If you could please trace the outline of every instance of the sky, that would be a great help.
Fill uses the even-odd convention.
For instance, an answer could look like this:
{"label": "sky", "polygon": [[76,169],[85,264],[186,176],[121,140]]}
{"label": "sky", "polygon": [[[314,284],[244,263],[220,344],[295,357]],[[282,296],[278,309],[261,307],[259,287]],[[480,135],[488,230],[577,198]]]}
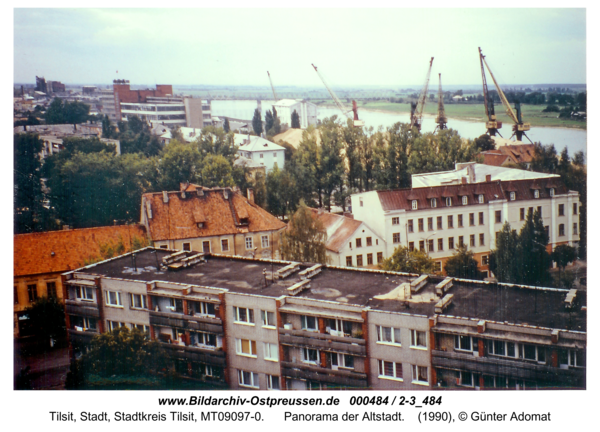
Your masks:
{"label": "sky", "polygon": [[14,12],[14,82],[34,84],[36,75],[68,84],[109,84],[116,78],[129,80],[133,85],[142,84],[269,86],[267,71],[271,73],[275,86],[321,87],[322,83],[310,64],[315,64],[332,86],[385,86],[396,87],[421,86],[424,82],[430,58],[434,57],[432,79],[441,73],[443,84],[454,85],[480,84],[481,78],[478,51],[480,46],[500,84],[586,84],[586,9],[271,9],[64,9],[16,8]]}

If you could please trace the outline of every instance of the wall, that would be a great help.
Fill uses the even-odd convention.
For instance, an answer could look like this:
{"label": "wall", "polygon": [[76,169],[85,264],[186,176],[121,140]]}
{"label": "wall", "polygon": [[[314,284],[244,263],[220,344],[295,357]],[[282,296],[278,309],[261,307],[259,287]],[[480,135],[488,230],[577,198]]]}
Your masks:
{"label": "wall", "polygon": [[49,274],[44,274],[19,277],[14,278],[13,284],[16,289],[16,294],[17,298],[13,299],[14,307],[14,325],[13,332],[15,337],[21,336],[19,330],[19,321],[18,317],[22,311],[33,304],[29,300],[27,285],[35,284],[37,288],[37,298],[46,297],[48,296],[47,284],[53,282],[55,283],[56,289],[56,297],[64,304],[63,291],[63,287],[60,274],[56,273],[51,273]]}

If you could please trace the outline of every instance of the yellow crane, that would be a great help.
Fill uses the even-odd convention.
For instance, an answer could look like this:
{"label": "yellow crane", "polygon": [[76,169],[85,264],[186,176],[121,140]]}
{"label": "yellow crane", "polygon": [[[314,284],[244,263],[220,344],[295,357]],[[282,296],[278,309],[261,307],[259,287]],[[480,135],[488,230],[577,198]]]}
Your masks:
{"label": "yellow crane", "polygon": [[428,88],[432,65],[434,58],[433,56],[430,61],[429,68],[427,73],[425,82],[420,95],[417,103],[411,103],[411,128],[416,127],[420,132],[422,123],[422,115],[424,107],[427,97]]}

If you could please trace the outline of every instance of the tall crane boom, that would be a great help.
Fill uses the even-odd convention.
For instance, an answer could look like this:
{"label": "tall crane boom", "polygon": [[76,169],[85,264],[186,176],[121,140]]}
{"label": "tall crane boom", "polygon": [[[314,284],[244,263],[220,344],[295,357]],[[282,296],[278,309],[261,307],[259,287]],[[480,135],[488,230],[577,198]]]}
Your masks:
{"label": "tall crane boom", "polygon": [[443,101],[443,95],[441,77],[441,72],[439,75],[439,80],[438,103],[438,115],[436,119],[437,124],[436,129],[441,129],[439,130],[447,129],[447,118],[445,115],[445,109]]}
{"label": "tall crane boom", "polygon": [[428,71],[426,77],[425,82],[418,100],[417,104],[411,108],[411,127],[415,127],[419,130],[421,129],[422,119],[422,115],[426,100],[427,96],[428,88],[432,65],[434,58],[435,57],[431,57],[430,63]]}
{"label": "tall crane boom", "polygon": [[501,135],[498,130],[502,127],[502,122],[496,120],[493,98],[489,95],[486,76],[484,66],[484,57],[481,51],[481,48],[479,48],[480,60],[481,71],[482,75],[483,93],[484,101],[484,107],[487,119],[486,124],[487,131],[490,136]]}
{"label": "tall crane boom", "polygon": [[[314,69],[317,73],[323,83],[337,106],[348,119],[353,120],[353,125],[356,127],[360,127],[364,126],[364,121],[358,120],[357,106],[355,101],[353,99],[353,106],[352,110],[347,110],[339,99],[327,83],[325,79],[314,64],[311,64]],[[353,117],[348,113],[353,112]]]}
{"label": "tall crane boom", "polygon": [[271,77],[269,71],[267,71],[267,72],[269,79],[273,94],[275,102],[276,101],[280,100],[279,99],[276,93]]}

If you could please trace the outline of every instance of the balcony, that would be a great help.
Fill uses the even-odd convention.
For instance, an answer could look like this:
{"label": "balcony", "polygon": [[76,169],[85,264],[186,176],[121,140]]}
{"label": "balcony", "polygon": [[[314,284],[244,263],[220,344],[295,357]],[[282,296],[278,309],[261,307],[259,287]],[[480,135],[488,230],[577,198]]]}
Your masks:
{"label": "balcony", "polygon": [[357,356],[366,356],[366,344],[364,339],[349,337],[332,336],[332,335],[302,330],[291,330],[279,328],[279,339],[281,344],[302,347],[307,347],[316,348],[325,351],[332,351],[351,354]]}
{"label": "balcony", "polygon": [[160,326],[194,330],[200,331],[204,331],[216,334],[222,334],[224,333],[221,319],[205,316],[185,315],[181,313],[159,312],[153,311],[149,311],[150,324]]}
{"label": "balcony", "polygon": [[577,368],[565,369],[553,367],[546,364],[539,364],[518,359],[512,360],[493,356],[477,357],[467,353],[462,353],[451,351],[432,350],[432,366],[453,369],[466,369],[470,371],[490,375],[502,375],[529,380],[538,381],[565,381],[580,380],[585,374],[585,368]]}
{"label": "balcony", "polygon": [[93,302],[87,302],[72,300],[65,300],[66,308],[66,313],[70,315],[74,315],[87,317],[100,318],[99,309],[97,303]]}
{"label": "balcony", "polygon": [[336,370],[324,368],[317,366],[303,364],[299,363],[281,362],[281,371],[283,376],[290,378],[315,381],[353,387],[365,388],[368,386],[367,375],[362,373],[344,370]]}
{"label": "balcony", "polygon": [[91,343],[93,337],[99,334],[96,330],[90,330],[80,331],[73,329],[69,329],[68,334],[70,341],[75,345],[83,344],[87,344]]}
{"label": "balcony", "polygon": [[226,363],[225,353],[222,348],[212,349],[206,349],[198,347],[188,346],[183,346],[175,344],[162,344],[169,356],[176,358],[218,366],[225,367]]}

